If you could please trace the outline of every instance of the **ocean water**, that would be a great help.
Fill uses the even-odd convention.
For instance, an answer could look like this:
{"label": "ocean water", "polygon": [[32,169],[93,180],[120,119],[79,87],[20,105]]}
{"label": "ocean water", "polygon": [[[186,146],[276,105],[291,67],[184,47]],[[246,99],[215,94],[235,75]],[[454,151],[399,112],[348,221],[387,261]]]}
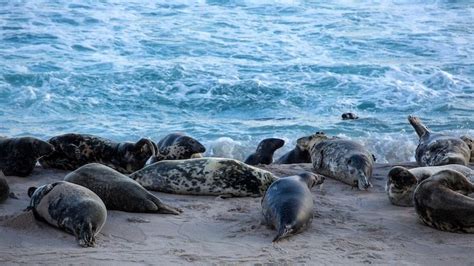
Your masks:
{"label": "ocean water", "polygon": [[[261,139],[268,137],[281,137],[288,143],[277,152],[277,156],[293,147],[297,138],[318,131],[363,142],[377,157],[379,162],[395,162],[413,160],[418,137],[407,121],[408,114],[419,115],[434,131],[474,135],[474,1],[253,1],[211,1],[64,1],[26,1],[0,0],[0,135],[15,136],[30,135],[45,139],[55,135],[70,132],[90,133],[122,141],[148,137],[154,140],[174,131],[186,132],[207,145],[209,155],[242,159],[253,150]],[[360,120],[342,121],[339,115],[348,111],[358,113]]]}

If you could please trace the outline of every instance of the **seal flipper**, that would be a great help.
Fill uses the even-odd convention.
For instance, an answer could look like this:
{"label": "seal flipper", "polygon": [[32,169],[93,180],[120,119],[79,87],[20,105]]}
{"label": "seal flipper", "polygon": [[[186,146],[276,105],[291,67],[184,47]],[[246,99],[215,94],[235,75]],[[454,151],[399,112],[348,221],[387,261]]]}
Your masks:
{"label": "seal flipper", "polygon": [[424,125],[418,117],[410,115],[408,118],[409,122],[415,130],[417,134],[420,138],[426,134],[430,134],[430,130]]}
{"label": "seal flipper", "polygon": [[94,233],[92,228],[92,224],[89,222],[84,222],[81,227],[76,230],[75,234],[77,239],[80,246],[85,247],[94,247],[96,243]]}
{"label": "seal flipper", "polygon": [[148,209],[150,210],[154,210],[153,212],[165,214],[171,214],[178,215],[183,212],[181,209],[173,207],[169,205],[165,204],[159,199],[153,195],[151,194],[147,196],[147,199],[157,208]]}
{"label": "seal flipper", "polygon": [[275,237],[272,241],[272,242],[276,242],[292,234],[294,230],[293,229],[291,225],[286,225],[281,227],[280,227],[276,236]]}

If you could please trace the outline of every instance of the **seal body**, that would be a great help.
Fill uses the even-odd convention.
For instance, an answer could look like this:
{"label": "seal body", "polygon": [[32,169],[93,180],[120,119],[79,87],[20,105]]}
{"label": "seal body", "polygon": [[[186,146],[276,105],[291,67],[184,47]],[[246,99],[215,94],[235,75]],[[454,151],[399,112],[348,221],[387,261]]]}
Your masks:
{"label": "seal body", "polygon": [[311,158],[313,167],[316,172],[343,182],[352,186],[357,186],[359,189],[364,190],[372,186],[370,180],[371,179],[374,162],[373,155],[364,147],[358,143],[350,140],[336,139],[329,139],[318,143],[311,148]]}
{"label": "seal body", "polygon": [[295,148],[282,156],[274,164],[285,164],[306,163],[311,163],[311,158],[310,151],[311,147],[323,140],[328,139],[328,137],[325,133],[321,132],[316,132],[315,134],[308,136],[302,137],[298,139]]}
{"label": "seal body", "polygon": [[267,164],[267,165],[272,163],[273,161],[273,155],[275,151],[283,146],[285,142],[281,139],[275,138],[268,138],[263,140],[262,140],[257,147],[256,151],[250,155],[249,155],[245,161],[245,163],[250,165]]}
{"label": "seal body", "polygon": [[345,120],[354,120],[360,118],[354,113],[349,112],[347,113],[343,113],[341,116],[342,119]]}
{"label": "seal body", "polygon": [[233,159],[217,158],[197,158],[199,159],[177,160],[166,160],[152,164],[138,171],[131,174],[130,177],[135,180],[147,189],[157,191],[178,194],[205,195],[240,196],[246,196],[257,197],[262,196],[268,187],[276,178],[273,174],[267,171],[254,167]]}
{"label": "seal body", "polygon": [[409,169],[399,166],[395,166],[389,171],[387,180],[386,189],[389,200],[393,205],[406,207],[410,207],[414,206],[413,199],[413,195],[417,185],[424,180],[437,173],[444,170],[454,170],[464,175],[471,180],[474,180],[474,170],[462,165],[452,164],[448,165],[438,166],[421,167]]}
{"label": "seal body", "polygon": [[104,225],[107,217],[106,207],[102,201],[95,193],[84,187],[71,183],[63,181],[53,183],[37,188],[33,187],[28,190],[28,193],[31,198],[29,208],[33,210],[35,217],[76,236],[76,238],[81,246],[88,247],[95,245],[95,237]]}
{"label": "seal body", "polygon": [[89,189],[99,196],[109,210],[116,210],[130,212],[139,212],[160,213],[179,214],[180,210],[162,203],[159,199],[148,191],[135,181],[115,170],[106,166],[96,163],[92,163],[83,166],[68,174],[63,180],[80,185]]}
{"label": "seal body", "polygon": [[474,233],[474,199],[466,195],[474,191],[474,184],[469,181],[465,176],[458,172],[451,170],[444,170],[435,174],[429,178],[421,182],[417,187],[414,194],[414,201],[415,209],[421,221],[427,225],[440,230],[452,232]]}
{"label": "seal body", "polygon": [[322,178],[312,173],[304,173],[299,175],[280,178],[271,184],[261,201],[263,215],[266,223],[271,227],[277,230],[277,235],[274,237],[273,242],[277,241],[283,238],[302,231],[311,223],[313,217],[314,203],[310,189],[315,185],[323,182]]}
{"label": "seal body", "polygon": [[173,160],[188,159],[198,157],[200,153],[204,153],[206,150],[204,146],[200,142],[193,138],[181,133],[173,133],[166,136],[158,142],[156,146],[157,154],[151,158],[150,163],[153,163],[164,160]]}
{"label": "seal body", "polygon": [[155,149],[153,143],[148,139],[141,139],[135,143],[127,142],[118,143],[107,139],[91,135],[83,134],[64,134],[50,139],[49,142],[54,146],[55,150],[52,154],[42,157],[39,161],[42,166],[46,168],[54,168],[66,170],[74,170],[88,163],[100,163],[108,166],[122,173],[131,173],[142,168],[150,157],[155,154]]}
{"label": "seal body", "polygon": [[434,166],[450,164],[456,164],[467,165],[470,159],[471,153],[468,145],[460,138],[443,134],[435,133],[431,132],[421,121],[418,117],[410,116],[409,115],[408,120],[415,130],[420,139],[417,147],[415,156],[417,163],[421,166]]}
{"label": "seal body", "polygon": [[52,153],[54,149],[52,145],[44,141],[31,137],[21,137],[19,138],[0,138],[0,169],[6,176],[16,176],[25,177],[31,174],[35,166],[38,159],[42,156]]}
{"label": "seal body", "polygon": [[10,192],[9,186],[7,181],[3,173],[0,170],[0,203],[4,202],[9,196]]}
{"label": "seal body", "polygon": [[461,138],[468,146],[470,150],[470,162],[474,162],[474,139],[468,136],[461,136]]}

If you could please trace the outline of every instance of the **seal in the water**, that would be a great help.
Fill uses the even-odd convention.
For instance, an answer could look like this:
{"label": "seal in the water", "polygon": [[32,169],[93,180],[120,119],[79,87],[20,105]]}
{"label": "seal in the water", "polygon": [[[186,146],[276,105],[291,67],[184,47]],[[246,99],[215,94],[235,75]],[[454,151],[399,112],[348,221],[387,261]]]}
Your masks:
{"label": "seal in the water", "polygon": [[68,174],[63,180],[86,187],[98,195],[105,204],[108,210],[116,210],[130,212],[140,212],[157,213],[178,214],[181,212],[179,209],[169,206],[163,203],[155,196],[148,191],[135,181],[113,169],[97,163],[92,163],[83,166]]}
{"label": "seal in the water", "polygon": [[156,149],[157,151],[156,156],[151,157],[150,163],[153,163],[164,160],[175,160],[188,159],[198,157],[202,153],[206,151],[205,147],[201,143],[195,139],[181,133],[173,133],[166,136],[157,143]]}
{"label": "seal in the water", "polygon": [[325,133],[321,132],[317,132],[312,135],[299,138],[296,145],[294,149],[285,154],[275,161],[275,164],[286,164],[307,163],[311,163],[311,159],[310,152],[311,147],[323,140],[328,139],[328,137]]}
{"label": "seal in the water", "polygon": [[0,173],[0,203],[4,202],[9,196],[10,195],[10,191],[9,186],[5,177],[1,170]]}
{"label": "seal in the water", "polygon": [[84,187],[71,183],[63,181],[37,187],[29,187],[28,194],[31,198],[28,209],[32,209],[36,219],[47,221],[46,222],[76,236],[76,238],[82,247],[90,247],[95,245],[95,237],[101,229],[105,222],[107,217],[106,207],[102,201],[95,193]]}
{"label": "seal in the water", "polygon": [[413,200],[413,194],[418,184],[431,176],[443,170],[454,170],[459,172],[474,181],[474,170],[462,165],[451,164],[449,165],[437,166],[421,167],[409,169],[401,166],[394,166],[389,172],[386,187],[387,194],[390,201],[393,205],[407,207],[411,207],[414,205]]}
{"label": "seal in the water", "polygon": [[461,136],[461,138],[468,146],[471,152],[470,155],[470,162],[474,162],[474,139],[468,136]]}
{"label": "seal in the water", "polygon": [[417,187],[414,193],[414,201],[415,209],[421,221],[427,225],[443,231],[455,232],[474,233],[474,199],[466,195],[474,192],[474,184],[469,181],[465,176],[458,172],[451,170],[444,170],[435,174],[429,178],[421,182]]}
{"label": "seal in the water", "polygon": [[310,189],[315,185],[324,183],[324,177],[311,173],[307,172],[298,175],[281,178],[271,184],[261,201],[263,215],[267,224],[271,227],[277,230],[278,234],[274,237],[273,242],[277,241],[283,238],[302,231],[312,222],[314,205],[312,195]]}
{"label": "seal in the water", "polygon": [[31,174],[39,157],[52,153],[54,149],[52,145],[44,141],[31,137],[7,138],[2,137],[0,140],[0,170],[7,176],[16,176],[25,177]]}
{"label": "seal in the water", "polygon": [[177,160],[166,160],[152,164],[138,171],[131,174],[130,177],[135,180],[147,189],[157,191],[179,194],[204,195],[237,196],[244,196],[257,197],[262,196],[268,187],[276,178],[273,174],[267,171],[254,167],[233,159],[219,158],[197,158],[199,159]]}
{"label": "seal in the water", "polygon": [[42,166],[46,168],[54,168],[68,170],[74,170],[88,163],[100,163],[108,166],[122,173],[131,173],[142,168],[150,157],[155,154],[155,149],[151,140],[143,138],[135,143],[127,142],[118,143],[107,139],[91,135],[83,134],[75,134],[71,133],[58,136],[52,138],[48,141],[54,146],[55,150],[52,154],[42,157],[39,161]]}
{"label": "seal in the water", "polygon": [[258,145],[256,151],[250,155],[249,155],[245,161],[245,163],[250,165],[267,164],[267,165],[272,163],[273,161],[273,155],[275,151],[283,146],[285,142],[281,139],[277,138],[269,138],[262,140]]}
{"label": "seal in the water", "polygon": [[357,186],[360,190],[364,190],[372,186],[370,181],[374,163],[374,157],[365,147],[358,143],[350,140],[338,139],[330,139],[319,142],[311,148],[311,158],[313,167],[316,172],[343,182],[352,186]]}
{"label": "seal in the water", "polygon": [[409,116],[408,120],[415,130],[420,139],[417,147],[415,156],[417,163],[421,166],[434,166],[450,164],[456,164],[467,165],[470,159],[471,152],[467,144],[460,138],[443,134],[431,132],[421,121],[418,117],[413,116]]}
{"label": "seal in the water", "polygon": [[349,112],[347,113],[343,113],[341,116],[343,120],[354,120],[359,118],[356,114]]}

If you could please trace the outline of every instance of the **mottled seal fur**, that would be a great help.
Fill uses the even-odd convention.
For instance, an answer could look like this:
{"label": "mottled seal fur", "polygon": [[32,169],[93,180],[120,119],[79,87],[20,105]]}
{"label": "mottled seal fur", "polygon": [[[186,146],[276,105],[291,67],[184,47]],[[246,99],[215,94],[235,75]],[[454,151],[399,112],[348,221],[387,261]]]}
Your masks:
{"label": "mottled seal fur", "polygon": [[389,200],[394,205],[406,207],[411,207],[414,205],[413,200],[413,195],[417,185],[424,180],[437,173],[443,170],[453,170],[459,172],[474,181],[474,170],[462,165],[450,164],[451,165],[435,166],[421,167],[409,169],[401,166],[395,166],[389,171],[387,180],[386,189]]}
{"label": "mottled seal fur", "polygon": [[259,143],[255,152],[248,156],[244,162],[247,164],[252,165],[265,164],[267,165],[272,163],[273,161],[273,155],[275,151],[283,146],[285,142],[281,139],[277,138],[268,138],[263,140]]}
{"label": "mottled seal fur", "polygon": [[360,118],[354,113],[349,112],[347,113],[343,113],[341,116],[342,119],[345,120],[354,120]]}
{"label": "mottled seal fur", "polygon": [[474,139],[468,136],[461,136],[461,138],[468,146],[470,150],[470,162],[474,162]]}
{"label": "mottled seal fur", "polygon": [[374,157],[365,147],[358,143],[350,140],[338,139],[330,139],[319,142],[311,148],[311,158],[313,167],[316,172],[343,182],[352,186],[355,186],[362,190],[364,190],[372,186],[370,181],[374,163]]}
{"label": "mottled seal fur", "polygon": [[277,241],[281,239],[300,232],[304,230],[311,222],[313,217],[314,205],[312,194],[310,190],[314,185],[323,183],[324,177],[312,173],[306,172],[301,174],[293,176],[283,177],[277,180],[271,184],[261,201],[262,211],[266,224],[277,230],[277,235],[274,237],[273,242]]}
{"label": "mottled seal fur", "polygon": [[328,137],[325,133],[321,132],[317,132],[312,135],[299,138],[296,145],[294,149],[285,154],[275,161],[275,164],[286,164],[307,163],[311,163],[311,159],[310,152],[311,147],[323,140],[328,139]]}
{"label": "mottled seal fur", "polygon": [[44,141],[31,137],[7,138],[2,137],[0,140],[0,170],[7,176],[16,176],[25,177],[31,174],[35,166],[38,159],[43,156],[52,153],[54,149],[52,145]]}
{"label": "mottled seal fur", "polygon": [[7,181],[2,171],[0,171],[0,203],[4,202],[9,196],[10,194],[10,189]]}
{"label": "mottled seal fur", "polygon": [[466,196],[474,191],[474,184],[469,181],[465,176],[458,172],[451,170],[444,170],[435,174],[429,178],[421,182],[417,187],[414,194],[414,201],[415,209],[421,221],[427,225],[440,230],[452,232],[469,233],[474,233],[474,199]]}
{"label": "mottled seal fur", "polygon": [[42,157],[39,161],[42,166],[46,168],[54,168],[66,170],[74,170],[88,163],[100,163],[108,166],[122,173],[131,173],[142,168],[150,157],[155,154],[155,149],[151,140],[143,138],[135,143],[127,142],[118,143],[107,139],[91,135],[83,134],[75,134],[71,133],[58,136],[52,138],[48,141],[54,146],[55,150],[52,154]]}
{"label": "mottled seal fur", "polygon": [[199,159],[177,160],[166,160],[152,164],[138,171],[131,174],[130,177],[135,180],[147,189],[157,191],[179,194],[204,195],[241,196],[246,196],[257,197],[262,196],[268,187],[276,178],[273,174],[267,171],[254,167],[233,159],[219,158],[197,158]]}
{"label": "mottled seal fur", "polygon": [[68,174],[63,180],[86,187],[98,195],[102,199],[108,210],[116,210],[130,212],[140,212],[157,213],[178,214],[181,212],[179,209],[169,206],[163,203],[155,196],[148,191],[135,181],[115,170],[104,165],[96,163],[92,163],[83,166]]}
{"label": "mottled seal fur", "polygon": [[28,194],[31,198],[28,209],[31,209],[37,219],[46,221],[48,223],[76,236],[79,244],[84,247],[88,247],[95,246],[95,237],[101,229],[106,221],[107,215],[106,207],[102,201],[95,193],[84,187],[71,183],[63,181],[52,183],[38,188],[34,187],[29,188]]}
{"label": "mottled seal fur", "polygon": [[157,154],[151,158],[150,163],[153,163],[164,160],[173,160],[188,159],[198,157],[200,153],[204,153],[206,150],[204,146],[200,142],[193,138],[181,133],[173,133],[166,136],[158,142],[156,146]]}
{"label": "mottled seal fur", "polygon": [[467,165],[470,159],[471,152],[467,144],[461,138],[438,133],[431,132],[421,121],[418,117],[413,116],[409,116],[408,120],[415,130],[420,139],[417,147],[415,156],[417,163],[421,166],[434,166],[450,164],[456,164]]}

